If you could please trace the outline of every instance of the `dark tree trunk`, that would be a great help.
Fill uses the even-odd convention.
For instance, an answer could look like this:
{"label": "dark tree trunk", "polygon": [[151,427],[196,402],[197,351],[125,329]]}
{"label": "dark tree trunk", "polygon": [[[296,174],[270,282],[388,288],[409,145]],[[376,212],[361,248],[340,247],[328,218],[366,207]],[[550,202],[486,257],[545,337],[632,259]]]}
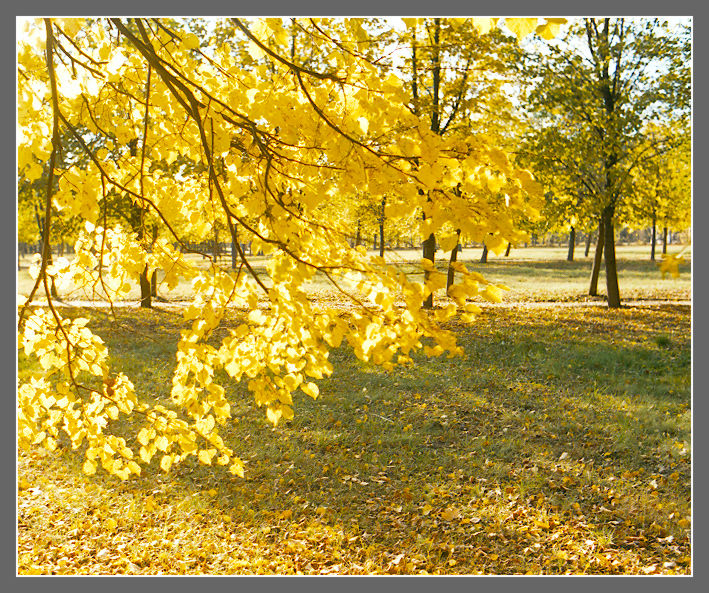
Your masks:
{"label": "dark tree trunk", "polygon": [[454,249],[452,249],[449,261],[447,276],[447,281],[446,290],[447,292],[454,283],[455,279],[455,271],[452,264],[457,261],[457,256],[459,249],[459,245],[461,229],[456,229],[457,237],[457,241]]}
{"label": "dark tree trunk", "polygon": [[480,263],[487,263],[488,251],[488,249],[486,245],[484,243],[483,247],[483,251],[480,259]]}
{"label": "dark tree trunk", "polygon": [[604,254],[606,273],[606,281],[608,304],[608,308],[619,308],[621,305],[617,273],[616,259],[615,254],[614,227],[613,222],[614,210],[610,207],[606,207],[603,212],[604,226]]}
{"label": "dark tree trunk", "polygon": [[665,226],[663,229],[663,248],[662,252],[664,256],[667,253],[668,235],[668,228]]}
{"label": "dark tree trunk", "polygon": [[384,255],[384,230],[385,216],[386,196],[383,196],[381,203],[381,211],[379,221],[379,254],[382,258]]}
{"label": "dark tree trunk", "polygon": [[140,308],[151,308],[152,304],[151,299],[151,283],[147,273],[147,265],[140,274],[139,278],[141,295],[140,300]]}
{"label": "dark tree trunk", "polygon": [[[423,258],[429,260],[433,265],[435,261],[435,248],[436,242],[434,234],[432,232],[427,239],[423,243]],[[426,298],[423,304],[423,308],[428,309],[433,309],[433,292],[426,297]],[[427,270],[424,270],[424,282],[428,282],[431,273]]]}
{"label": "dark tree trunk", "polygon": [[575,229],[573,226],[570,228],[569,239],[569,244],[568,248],[567,261],[572,262],[574,258],[575,238]]}
{"label": "dark tree trunk", "polygon": [[153,298],[157,298],[157,269],[156,269],[152,271],[151,280],[151,297]]}
{"label": "dark tree trunk", "polygon": [[656,215],[654,210],[653,212],[652,220],[651,241],[651,261],[655,261],[656,239]]}
{"label": "dark tree trunk", "polygon": [[236,244],[234,240],[232,240],[231,243],[231,267],[232,269],[236,269],[236,263],[237,255]]}
{"label": "dark tree trunk", "polygon": [[511,243],[508,242],[508,244],[505,252],[504,257],[508,257],[510,253],[511,249]]}
{"label": "dark tree trunk", "polygon": [[597,240],[589,290],[589,296],[597,296],[598,293],[597,288],[601,265],[603,258],[603,254],[605,238],[604,231],[604,224],[602,217],[599,222],[598,238]]}
{"label": "dark tree trunk", "polygon": [[585,249],[585,257],[589,257],[590,248],[592,237],[592,233],[590,230],[587,235]]}

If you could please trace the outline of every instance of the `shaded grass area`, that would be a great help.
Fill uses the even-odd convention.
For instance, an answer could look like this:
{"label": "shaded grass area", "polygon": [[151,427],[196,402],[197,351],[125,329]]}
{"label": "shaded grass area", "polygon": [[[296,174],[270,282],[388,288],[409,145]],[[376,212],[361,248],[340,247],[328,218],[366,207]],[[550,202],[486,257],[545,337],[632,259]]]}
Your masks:
{"label": "shaded grass area", "polygon": [[[320,382],[321,398],[297,400],[295,420],[273,428],[240,385],[229,385],[235,421],[221,431],[247,463],[245,479],[234,478],[221,469],[187,463],[166,475],[153,464],[140,477],[123,482],[106,476],[84,477],[80,460],[67,454],[19,453],[19,569],[20,573],[249,574],[257,573],[434,574],[638,574],[690,572],[690,307],[666,304],[609,311],[601,307],[520,309],[487,308],[473,326],[455,326],[466,352],[465,358],[416,359],[415,365],[388,373],[358,361],[347,346],[333,352],[334,376]],[[180,317],[164,311],[120,310],[117,324],[103,312],[83,310],[111,348],[115,370],[125,370],[146,400],[167,400]],[[20,375],[27,372],[28,362],[20,355]]]}

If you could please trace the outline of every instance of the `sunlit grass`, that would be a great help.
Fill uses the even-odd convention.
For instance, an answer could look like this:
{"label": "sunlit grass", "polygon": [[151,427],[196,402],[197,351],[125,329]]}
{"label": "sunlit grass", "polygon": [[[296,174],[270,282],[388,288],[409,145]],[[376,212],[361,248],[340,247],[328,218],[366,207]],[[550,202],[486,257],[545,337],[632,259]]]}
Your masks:
{"label": "sunlit grass", "polygon": [[[574,262],[566,262],[566,250],[562,248],[529,247],[514,249],[509,257],[490,255],[487,264],[479,264],[480,248],[465,248],[458,259],[493,282],[505,284],[511,289],[503,295],[504,301],[568,301],[589,300],[588,293],[591,270],[591,258],[583,257],[583,250],[579,248]],[[689,256],[684,256],[688,261],[680,266],[680,278],[663,278],[656,263],[649,260],[648,246],[625,245],[616,247],[621,298],[628,300],[668,299],[673,300],[687,300],[691,298],[691,282]],[[423,274],[419,265],[421,254],[419,250],[403,249],[385,253],[385,257],[393,264],[398,266],[414,280]],[[167,292],[159,283],[157,292],[161,297],[171,301],[190,299],[193,294],[191,284],[182,280],[174,291]],[[29,258],[23,258],[22,268],[17,275],[18,293],[27,295],[33,284],[27,270]],[[331,292],[333,297],[340,297],[323,277],[316,276],[309,289],[318,296]],[[254,269],[260,274],[265,274],[266,257],[254,256],[249,258]],[[69,301],[88,298],[78,290],[59,295]],[[441,271],[446,271],[447,259],[440,250],[436,257],[436,265]],[[205,270],[209,261],[190,254],[189,260]],[[602,271],[598,285],[599,299],[606,294],[604,272]],[[140,298],[137,283],[128,296],[128,300],[136,301]],[[226,257],[220,260],[222,266],[229,268],[230,259]],[[670,246],[670,253],[678,252],[682,246]],[[162,273],[158,272],[158,280],[162,281]],[[370,251],[370,255],[379,255],[374,251]],[[658,253],[657,262],[662,259]]]}

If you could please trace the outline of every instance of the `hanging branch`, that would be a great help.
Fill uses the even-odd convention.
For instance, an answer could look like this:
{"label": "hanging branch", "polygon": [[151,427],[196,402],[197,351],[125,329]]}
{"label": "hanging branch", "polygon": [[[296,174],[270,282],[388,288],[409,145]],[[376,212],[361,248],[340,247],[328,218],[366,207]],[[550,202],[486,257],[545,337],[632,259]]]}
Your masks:
{"label": "hanging branch", "polygon": [[54,42],[51,19],[44,19],[46,32],[46,39],[45,58],[50,81],[52,108],[52,150],[50,155],[48,175],[46,187],[45,202],[44,227],[42,236],[43,244],[41,266],[35,283],[19,314],[18,329],[21,326],[27,309],[32,302],[40,284],[44,284],[47,299],[51,304],[51,294],[46,281],[46,270],[50,255],[50,232],[52,212],[52,188],[54,181],[54,171],[57,155],[61,147],[61,141],[59,131],[59,110],[56,79],[53,60]]}

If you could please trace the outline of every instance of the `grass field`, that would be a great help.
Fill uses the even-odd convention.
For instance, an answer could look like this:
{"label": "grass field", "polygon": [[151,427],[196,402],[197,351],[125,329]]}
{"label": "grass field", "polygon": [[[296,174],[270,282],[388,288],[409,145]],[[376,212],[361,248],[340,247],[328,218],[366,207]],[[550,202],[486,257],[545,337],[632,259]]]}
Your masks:
{"label": "grass field", "polygon": [[[595,300],[587,296],[591,270],[591,258],[583,258],[583,247],[578,246],[574,263],[566,261],[567,248],[536,247],[514,249],[508,258],[490,253],[487,265],[479,263],[480,249],[465,249],[458,258],[491,281],[506,284],[510,289],[503,297],[506,302],[543,301],[576,301]],[[687,300],[691,299],[690,254],[685,252],[686,263],[680,266],[680,278],[663,278],[656,263],[649,260],[649,247],[644,245],[617,246],[618,269],[621,298],[625,300]],[[411,276],[423,275],[417,263],[421,257],[420,250],[398,250],[387,252],[386,257]],[[181,282],[176,289],[168,294],[159,285],[157,294],[171,301],[190,299],[193,293],[190,283]],[[18,293],[26,296],[34,285],[27,271],[30,258],[23,258],[17,277]],[[75,290],[59,295],[66,300],[92,300],[92,296]],[[264,273],[265,258],[253,256],[249,259],[257,272]],[[442,252],[438,252],[436,265],[442,271],[446,269],[447,261]],[[601,300],[606,293],[603,269],[598,286]],[[310,286],[317,291],[329,290],[325,281],[317,281]],[[139,298],[139,290],[137,284],[128,298],[136,302]],[[206,267],[208,262],[197,256],[190,256],[198,265]],[[671,245],[668,252],[675,253],[681,251],[681,246]],[[229,266],[228,258],[222,258],[221,264]],[[661,261],[661,254],[657,254],[657,261]]]}
{"label": "grass field", "polygon": [[[245,479],[189,462],[166,475],[153,465],[126,482],[100,475],[88,477],[81,473],[81,460],[68,451],[18,453],[18,572],[24,574],[683,574],[691,573],[691,398],[690,393],[691,307],[667,302],[609,310],[597,303],[576,307],[487,307],[474,325],[454,326],[467,353],[463,358],[421,360],[390,373],[360,363],[347,346],[332,352],[335,374],[320,383],[321,398],[297,400],[294,420],[273,428],[240,385],[227,384],[235,420],[222,433],[247,462]],[[114,369],[127,372],[146,401],[167,400],[181,316],[174,310],[117,309],[116,321],[105,310],[74,309],[73,313],[91,318],[91,325],[111,347]],[[507,282],[523,283],[530,273],[563,269],[563,262],[524,261],[487,264]],[[651,275],[656,285],[663,286],[655,267],[628,259],[622,264],[621,287]],[[688,297],[689,278],[681,279],[679,287],[651,294]],[[557,275],[527,281],[543,288],[568,282]],[[24,377],[33,367],[21,352],[18,373]],[[564,270],[582,272],[590,264],[580,261]]]}

